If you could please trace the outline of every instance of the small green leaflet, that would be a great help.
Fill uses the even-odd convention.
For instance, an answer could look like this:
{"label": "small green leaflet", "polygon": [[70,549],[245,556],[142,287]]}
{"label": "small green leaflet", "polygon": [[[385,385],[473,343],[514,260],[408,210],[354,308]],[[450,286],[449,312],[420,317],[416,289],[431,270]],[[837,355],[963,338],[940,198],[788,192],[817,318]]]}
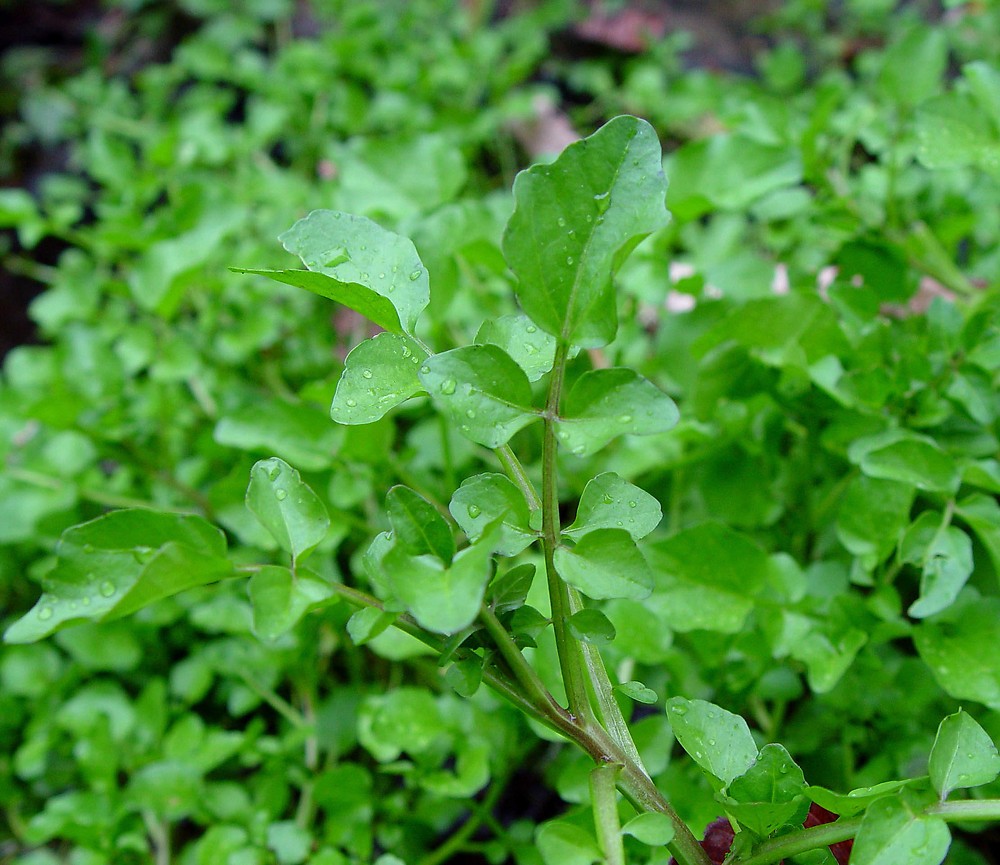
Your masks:
{"label": "small green leaflet", "polygon": [[990,783],[1000,775],[1000,756],[996,746],[984,729],[966,712],[960,710],[941,721],[929,760],[929,772],[932,783],[943,802],[953,789],[975,787]]}
{"label": "small green leaflet", "polygon": [[253,608],[253,632],[261,639],[269,641],[276,639],[296,625],[305,613],[329,601],[334,595],[329,585],[317,575],[307,570],[299,569],[294,573],[288,568],[265,565],[250,578],[248,592]]}
{"label": "small green leaflet", "polygon": [[588,608],[577,611],[567,621],[568,627],[573,636],[582,641],[600,645],[612,642],[616,635],[615,627],[602,612],[596,609]]}
{"label": "small green leaflet", "polygon": [[387,511],[396,541],[412,556],[434,555],[446,566],[450,564],[455,552],[455,543],[450,526],[436,509],[417,493],[405,486],[398,485],[389,490],[386,497]]}
{"label": "small green leaflet", "polygon": [[918,565],[921,569],[920,596],[908,609],[909,615],[916,618],[924,618],[944,610],[954,602],[973,570],[973,557],[972,542],[969,536],[959,528],[942,524],[943,517],[941,513],[933,511],[924,511],[917,519],[903,537],[900,547],[900,558],[905,562]]}
{"label": "small green leaflet", "polygon": [[420,381],[438,407],[452,420],[466,437],[487,447],[496,448],[506,443],[512,435],[538,418],[538,412],[531,407],[532,394],[529,381],[521,368],[499,347],[490,344],[466,346],[432,356],[419,369]]}
{"label": "small green leaflet", "polygon": [[355,612],[348,621],[346,628],[350,637],[355,645],[362,645],[373,639],[390,627],[399,615],[373,607],[363,607]]}
{"label": "small green leaflet", "polygon": [[819,786],[807,785],[804,790],[811,800],[822,807],[844,817],[851,817],[862,812],[875,800],[891,795],[898,795],[900,791],[910,786],[919,786],[926,781],[926,775],[922,778],[910,779],[899,781],[889,781],[868,787],[857,788],[846,794],[841,794]]}
{"label": "small green leaflet", "polygon": [[623,695],[634,701],[649,705],[656,703],[658,698],[656,692],[639,681],[632,680],[620,683],[612,687],[614,691]]}
{"label": "small green leaflet", "polygon": [[254,465],[246,495],[246,506],[286,552],[290,553],[296,563],[310,553],[325,537],[330,527],[330,520],[325,507],[309,486],[302,481],[299,472],[277,457],[259,461]]}
{"label": "small green leaflet", "polygon": [[613,472],[606,472],[590,480],[584,489],[573,524],[563,530],[563,534],[572,537],[577,537],[594,529],[603,528],[622,528],[636,540],[646,536],[657,526],[662,516],[661,506],[653,496]]}
{"label": "small green leaflet", "polygon": [[501,519],[500,535],[496,545],[496,553],[505,556],[514,556],[536,540],[537,534],[529,525],[529,508],[522,492],[504,475],[496,473],[483,473],[466,479],[454,494],[448,509],[470,540],[476,541],[495,520]]}
{"label": "small green leaflet", "polygon": [[940,865],[950,847],[950,833],[943,819],[922,815],[919,801],[912,803],[905,794],[899,797],[885,797],[871,804],[865,814],[850,857],[851,865]]}
{"label": "small green leaflet", "polygon": [[654,812],[647,812],[638,815],[630,820],[623,826],[621,831],[623,835],[628,835],[649,846],[664,846],[674,838],[674,828],[669,818],[665,814]]}
{"label": "small green leaflet", "polygon": [[354,348],[348,356],[331,407],[331,416],[334,421],[345,424],[368,424],[381,419],[389,410],[423,390],[417,375],[418,367],[427,357],[426,353],[408,336],[385,332],[364,341]]}
{"label": "small green leaflet", "polygon": [[604,859],[595,837],[577,825],[564,821],[553,821],[544,824],[537,829],[535,840],[538,851],[545,865],[591,865]]}
{"label": "small green leaflet", "polygon": [[584,535],[574,547],[558,546],[554,554],[556,569],[565,581],[593,599],[626,598],[639,601],[649,596],[653,583],[653,576],[648,564],[628,533],[617,529],[597,529]]}
{"label": "small green leaflet", "polygon": [[514,314],[484,321],[475,339],[476,344],[494,344],[504,350],[522,369],[530,381],[536,381],[551,370],[554,360],[556,341],[551,335],[541,330],[524,314]]}
{"label": "small green leaflet", "polygon": [[575,455],[584,456],[596,452],[613,439],[622,434],[649,435],[667,431],[677,423],[680,414],[673,401],[653,384],[630,369],[622,368],[592,370],[583,374],[569,391],[556,424],[558,441]]}
{"label": "small green leaflet", "polygon": [[530,563],[523,563],[500,575],[494,579],[489,588],[489,601],[495,612],[499,615],[519,608],[523,605],[532,585],[536,569],[535,565]]}
{"label": "small green leaflet", "polygon": [[766,744],[760,751],[755,761],[747,770],[728,785],[725,795],[716,796],[725,805],[727,813],[736,818],[740,824],[762,838],[770,835],[786,824],[801,825],[808,811],[809,803],[804,794],[805,784],[803,772],[781,744]]}
{"label": "small green leaflet", "polygon": [[56,549],[57,563],[43,581],[44,592],[33,608],[7,630],[3,639],[9,643],[27,643],[42,639],[66,623],[84,620],[105,621],[124,616],[161,599],[191,588],[232,576],[232,566],[226,557],[226,542],[223,533],[199,516],[183,516],[136,509],[115,511],[64,531]]}
{"label": "small green leaflet", "polygon": [[960,468],[952,457],[942,450],[933,439],[902,429],[891,429],[884,432],[857,440],[848,448],[848,458],[870,477],[905,482],[923,490],[953,494],[960,483],[961,475]]}
{"label": "small green leaflet", "polygon": [[713,704],[702,700],[688,700],[682,697],[673,697],[666,702],[666,713],[675,736],[682,747],[701,768],[720,782],[722,786],[727,785],[748,771],[758,756],[758,749],[744,719]]}
{"label": "small green leaflet", "polygon": [[517,295],[523,309],[540,328],[565,342],[583,347],[599,347],[613,340],[618,326],[612,275],[641,239],[667,224],[669,217],[665,204],[667,182],[663,175],[661,150],[655,131],[643,120],[626,116],[611,120],[591,136],[568,146],[552,164],[534,166],[518,174],[514,184],[515,210],[507,224],[502,243],[505,259],[519,280]]}

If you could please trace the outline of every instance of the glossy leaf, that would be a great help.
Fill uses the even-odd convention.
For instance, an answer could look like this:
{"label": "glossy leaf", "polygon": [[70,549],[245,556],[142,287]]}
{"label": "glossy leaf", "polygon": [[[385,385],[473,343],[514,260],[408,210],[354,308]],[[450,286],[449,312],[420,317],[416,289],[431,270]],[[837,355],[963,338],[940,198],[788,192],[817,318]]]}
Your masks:
{"label": "glossy leaf", "polygon": [[702,700],[688,700],[682,697],[673,697],[668,700],[666,706],[667,716],[677,741],[701,768],[724,785],[728,785],[747,771],[758,757],[758,749],[744,719],[713,704]]}
{"label": "glossy leaf", "polygon": [[867,810],[856,838],[851,857],[851,865],[940,865],[950,847],[950,833],[946,823],[939,818],[922,815],[918,805],[912,804],[904,797],[887,797],[874,802]]}
{"label": "glossy leaf", "polygon": [[959,528],[942,525],[942,515],[938,512],[924,511],[903,537],[900,547],[900,556],[903,561],[917,565],[921,569],[920,596],[908,609],[909,616],[924,618],[945,609],[954,602],[973,570],[973,559],[972,542],[968,535]]}
{"label": "glossy leaf", "polygon": [[345,424],[367,424],[379,420],[391,409],[423,390],[417,375],[418,367],[428,355],[409,337],[392,333],[382,333],[361,343],[352,350],[346,359],[345,368],[338,383],[331,408],[332,420]]}
{"label": "glossy leaf", "polygon": [[445,566],[450,563],[455,552],[455,543],[450,526],[436,509],[417,493],[407,487],[398,485],[390,489],[386,497],[387,511],[396,541],[412,556],[435,555]]}
{"label": "glossy leaf", "polygon": [[531,388],[525,373],[507,354],[495,345],[472,345],[431,356],[419,370],[420,381],[435,403],[466,437],[487,447],[494,448],[505,444],[514,433],[536,420],[538,414],[531,406]]}
{"label": "glossy leaf", "polygon": [[653,496],[613,472],[606,472],[588,481],[580,500],[574,522],[563,530],[563,534],[572,537],[577,537],[592,530],[602,528],[622,528],[636,540],[643,538],[657,526],[662,516],[660,504]]}
{"label": "glossy leaf", "polygon": [[246,495],[246,506],[286,552],[290,553],[296,562],[308,555],[326,536],[330,527],[330,520],[325,507],[313,491],[301,478],[299,472],[277,457],[259,461],[253,467]]}
{"label": "glossy leaf", "polygon": [[626,681],[613,686],[613,690],[624,695],[633,701],[649,705],[655,704],[658,700],[658,696],[656,692],[639,681]]}
{"label": "glossy leaf", "polygon": [[538,535],[530,526],[529,508],[522,492],[504,475],[493,473],[483,473],[466,479],[454,493],[448,509],[470,540],[476,541],[491,524],[500,519],[500,533],[496,549],[497,554],[508,556],[516,555],[532,543]]}
{"label": "glossy leaf", "polygon": [[966,712],[960,710],[941,721],[929,760],[929,774],[933,785],[943,801],[955,789],[975,787],[990,783],[1000,775],[1000,755],[996,746],[984,729]]}
{"label": "glossy leaf", "polygon": [[571,633],[578,639],[582,641],[600,645],[610,643],[615,639],[616,633],[614,626],[604,614],[598,610],[589,608],[581,610],[569,617],[567,623]]}
{"label": "glossy leaf", "polygon": [[330,600],[334,594],[328,583],[309,571],[300,569],[293,573],[289,568],[267,565],[260,568],[251,578],[248,585],[248,591],[253,609],[253,627],[255,635],[264,640],[274,640],[293,628],[306,612]]}
{"label": "glossy leaf", "polygon": [[535,564],[525,563],[513,568],[494,579],[489,588],[489,601],[498,615],[517,609],[524,604],[533,582],[536,570]]}
{"label": "glossy leaf", "polygon": [[674,838],[674,826],[665,814],[654,812],[647,812],[638,815],[627,822],[621,829],[622,834],[630,836],[644,844],[655,847],[666,845]]}
{"label": "glossy leaf", "polygon": [[567,343],[588,347],[604,346],[614,338],[617,328],[617,314],[611,278],[626,256],[642,238],[666,224],[669,218],[664,202],[667,184],[662,171],[660,146],[655,131],[646,122],[633,117],[616,117],[588,138],[568,146],[552,164],[535,166],[518,174],[514,184],[515,208],[503,236],[503,253],[519,281],[517,292],[522,308],[539,327]]}
{"label": "glossy leaf", "polygon": [[719,797],[726,809],[738,822],[759,837],[767,837],[785,824],[801,824],[807,813],[809,804],[804,794],[805,784],[803,773],[782,745],[772,743],[762,747],[755,761],[747,770],[728,785],[725,796]]}
{"label": "glossy leaf", "polygon": [[848,456],[869,477],[905,482],[919,489],[936,492],[953,493],[957,488],[960,481],[960,470],[954,459],[942,450],[933,439],[906,430],[894,429],[876,435],[863,438],[853,443],[848,450]]}
{"label": "glossy leaf", "polygon": [[640,600],[649,595],[653,584],[653,577],[648,564],[628,533],[619,529],[597,529],[583,536],[575,547],[559,546],[555,552],[556,569],[565,581],[593,599],[625,598]]}
{"label": "glossy leaf", "polygon": [[537,829],[535,842],[544,865],[591,865],[602,860],[603,856],[593,836],[577,825],[562,821],[552,821],[544,824]]}
{"label": "glossy leaf", "polygon": [[679,418],[678,409],[671,399],[650,382],[628,368],[594,369],[582,375],[574,384],[567,395],[556,425],[559,443],[579,457],[593,453],[621,434],[650,435],[667,431],[675,425]]}
{"label": "glossy leaf", "polygon": [[480,328],[475,340],[476,344],[493,344],[498,346],[513,359],[524,372],[530,382],[536,381],[551,370],[554,360],[556,341],[551,335],[541,330],[525,314],[514,314],[486,320]]}
{"label": "glossy leaf", "polygon": [[86,620],[105,621],[127,615],[152,603],[198,585],[219,581],[232,575],[232,565],[226,558],[226,540],[219,530],[200,517],[168,514],[144,510],[120,510],[68,529],[63,534],[56,549],[57,561],[43,581],[43,593],[32,609],[7,629],[3,639],[11,643],[35,642],[68,623]]}

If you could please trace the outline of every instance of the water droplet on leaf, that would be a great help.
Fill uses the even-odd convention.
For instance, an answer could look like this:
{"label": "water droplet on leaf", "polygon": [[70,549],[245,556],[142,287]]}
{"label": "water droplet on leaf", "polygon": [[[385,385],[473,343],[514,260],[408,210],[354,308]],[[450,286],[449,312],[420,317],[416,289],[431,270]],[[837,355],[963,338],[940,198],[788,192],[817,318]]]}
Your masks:
{"label": "water droplet on leaf", "polygon": [[535,333],[537,330],[536,326],[530,324],[526,326],[526,332],[529,333]]}
{"label": "water droplet on leaf", "polygon": [[619,417],[619,423],[626,424],[631,423],[632,419],[633,419],[631,415],[626,414]]}
{"label": "water droplet on leaf", "polygon": [[107,598],[115,594],[116,590],[114,583],[109,580],[105,580],[99,587],[99,591],[102,596]]}
{"label": "water droplet on leaf", "polygon": [[480,516],[481,512],[482,512],[480,507],[474,504],[470,504],[467,509],[470,518],[475,519]]}
{"label": "water droplet on leaf", "polygon": [[637,507],[637,501],[631,500],[627,503],[630,508],[634,508]]}
{"label": "water droplet on leaf", "polygon": [[468,418],[473,419],[476,417],[476,413],[473,408],[468,408],[465,413]]}
{"label": "water droplet on leaf", "polygon": [[416,269],[409,274],[409,278],[411,281],[415,281],[420,278],[422,272],[420,269]]}
{"label": "water droplet on leaf", "polygon": [[287,497],[287,491],[283,489],[275,489],[275,496],[278,501],[284,501]]}
{"label": "water droplet on leaf", "polygon": [[268,476],[271,481],[277,480],[281,473],[280,466],[274,465],[268,473]]}
{"label": "water droplet on leaf", "polygon": [[53,614],[53,610],[49,607],[45,607],[38,611],[38,618],[43,621],[51,618]]}
{"label": "water droplet on leaf", "polygon": [[456,387],[456,382],[452,379],[446,379],[441,384],[439,389],[442,394],[447,395],[451,395],[455,393]]}
{"label": "water droplet on leaf", "polygon": [[352,398],[348,398],[345,402],[348,407],[355,407],[357,404],[356,400]]}
{"label": "water droplet on leaf", "polygon": [[366,379],[370,379],[374,376],[370,369],[363,369],[362,372],[362,376]]}

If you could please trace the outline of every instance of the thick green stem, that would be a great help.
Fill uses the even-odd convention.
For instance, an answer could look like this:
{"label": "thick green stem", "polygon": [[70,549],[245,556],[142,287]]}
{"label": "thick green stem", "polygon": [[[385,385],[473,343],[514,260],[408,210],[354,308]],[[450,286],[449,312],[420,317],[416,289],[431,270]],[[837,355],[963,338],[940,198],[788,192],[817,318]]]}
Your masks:
{"label": "thick green stem", "polygon": [[597,839],[604,858],[604,865],[625,865],[624,850],[618,813],[616,778],[622,766],[618,765],[605,763],[595,767],[590,774],[590,785]]}
{"label": "thick green stem", "polygon": [[925,809],[928,815],[939,817],[950,822],[979,821],[995,821],[1000,820],[1000,799],[970,799],[936,804]]}
{"label": "thick green stem", "polygon": [[765,842],[748,858],[740,861],[740,865],[768,865],[807,851],[824,847],[854,837],[860,828],[862,816],[855,817],[800,830]]}

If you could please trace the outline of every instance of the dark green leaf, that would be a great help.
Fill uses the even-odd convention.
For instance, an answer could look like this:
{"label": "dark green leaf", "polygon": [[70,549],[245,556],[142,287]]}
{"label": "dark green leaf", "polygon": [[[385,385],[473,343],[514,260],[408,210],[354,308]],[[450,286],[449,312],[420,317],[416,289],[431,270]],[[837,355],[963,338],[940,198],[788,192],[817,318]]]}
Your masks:
{"label": "dark green leaf", "polygon": [[325,507],[313,491],[301,478],[299,472],[277,457],[256,462],[252,469],[250,481],[246,494],[246,506],[286,552],[290,553],[296,562],[308,555],[326,536],[330,527],[330,520]]}
{"label": "dark green leaf", "polygon": [[762,748],[752,766],[729,784],[725,796],[719,797],[728,812],[742,825],[759,837],[767,837],[787,823],[802,824],[809,806],[804,794],[805,784],[803,773],[784,747],[778,744],[767,744]]}
{"label": "dark green leaf", "polygon": [[407,336],[390,333],[382,333],[359,344],[348,355],[331,407],[331,416],[334,421],[345,424],[368,424],[381,419],[388,411],[423,390],[417,375],[418,367],[427,357],[426,352]]}
{"label": "dark green leaf", "polygon": [[952,790],[980,786],[994,781],[1000,773],[1000,755],[995,744],[983,728],[966,712],[960,710],[941,721],[929,760],[929,776],[942,801],[946,799]]}
{"label": "dark green leaf", "polygon": [[455,552],[455,544],[451,529],[440,513],[428,502],[408,487],[398,485],[389,490],[386,499],[388,514],[396,540],[410,555],[417,556],[428,554],[436,556],[446,566],[451,562]]}
{"label": "dark green leaf", "polygon": [[660,504],[655,498],[640,488],[630,483],[615,472],[606,472],[590,480],[584,489],[573,524],[563,530],[563,534],[573,537],[577,537],[594,529],[603,528],[624,528],[636,541],[649,534],[658,524],[662,516]]}
{"label": "dark green leaf", "polygon": [[533,582],[536,570],[535,564],[525,563],[513,568],[494,579],[489,588],[489,601],[498,615],[517,609],[523,605]]}
{"label": "dark green leaf", "polygon": [[474,341],[478,344],[493,344],[498,346],[516,362],[525,373],[529,381],[536,381],[551,370],[554,360],[556,341],[551,335],[541,330],[524,314],[514,314],[484,321]]}
{"label": "dark green leaf", "polygon": [[629,534],[621,529],[597,529],[583,536],[574,548],[559,546],[555,552],[555,566],[562,578],[592,599],[625,598],[640,600],[650,595],[654,577],[648,565]]}

